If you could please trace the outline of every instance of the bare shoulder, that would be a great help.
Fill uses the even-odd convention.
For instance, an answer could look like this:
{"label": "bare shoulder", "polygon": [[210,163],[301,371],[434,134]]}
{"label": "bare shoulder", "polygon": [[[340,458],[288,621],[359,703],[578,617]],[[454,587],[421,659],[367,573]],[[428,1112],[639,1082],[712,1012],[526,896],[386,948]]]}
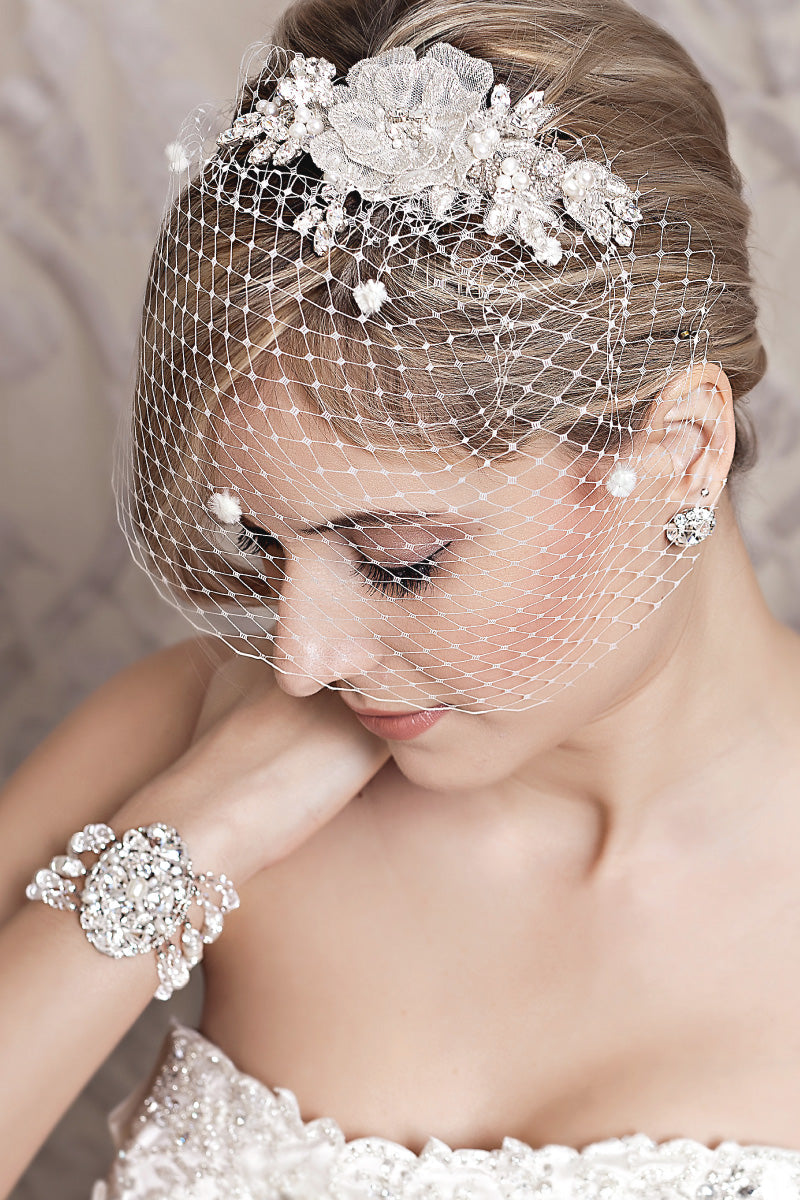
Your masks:
{"label": "bare shoulder", "polygon": [[192,637],[147,656],[115,674],[74,709],[14,772],[0,792],[0,854],[4,868],[0,885],[0,924],[20,905],[25,885],[34,870],[59,851],[73,831],[89,821],[107,820],[133,794],[177,759],[191,743],[209,686],[233,652],[214,637]]}

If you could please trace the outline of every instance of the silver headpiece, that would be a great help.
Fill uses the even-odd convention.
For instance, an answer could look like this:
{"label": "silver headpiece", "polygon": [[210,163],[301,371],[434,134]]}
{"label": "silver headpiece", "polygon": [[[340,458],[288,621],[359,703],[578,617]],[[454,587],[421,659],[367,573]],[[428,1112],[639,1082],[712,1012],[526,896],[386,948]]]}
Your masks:
{"label": "silver headpiece", "polygon": [[554,266],[562,259],[561,234],[568,216],[600,242],[629,246],[641,215],[634,192],[601,161],[570,162],[547,134],[557,114],[556,106],[544,104],[544,91],[530,91],[512,106],[508,86],[494,83],[493,66],[446,43],[437,43],[418,60],[413,49],[400,47],[360,61],[349,70],[344,84],[335,84],[336,67],[326,60],[293,55],[287,72],[277,81],[274,98],[257,100],[253,111],[241,114],[217,138],[221,147],[253,142],[245,163],[285,166],[307,153],[323,175],[293,225],[303,236],[313,235],[314,251],[322,256],[335,244],[338,231],[365,217],[364,209],[349,215],[344,205],[351,192],[376,205],[395,198],[411,200],[410,213],[423,204],[435,220],[447,221],[457,200],[481,214],[484,229],[491,237],[510,232],[531,248],[537,261]]}

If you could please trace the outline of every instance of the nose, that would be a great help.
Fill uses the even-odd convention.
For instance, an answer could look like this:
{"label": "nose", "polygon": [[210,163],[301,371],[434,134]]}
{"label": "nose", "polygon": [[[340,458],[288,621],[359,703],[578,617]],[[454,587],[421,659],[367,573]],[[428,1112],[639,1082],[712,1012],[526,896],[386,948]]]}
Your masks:
{"label": "nose", "polygon": [[370,633],[358,616],[364,600],[357,591],[357,580],[341,549],[328,543],[318,543],[311,546],[303,546],[286,558],[275,623],[272,661],[276,671],[276,682],[288,695],[310,696],[332,682],[367,673],[381,661],[382,649],[379,639]]}

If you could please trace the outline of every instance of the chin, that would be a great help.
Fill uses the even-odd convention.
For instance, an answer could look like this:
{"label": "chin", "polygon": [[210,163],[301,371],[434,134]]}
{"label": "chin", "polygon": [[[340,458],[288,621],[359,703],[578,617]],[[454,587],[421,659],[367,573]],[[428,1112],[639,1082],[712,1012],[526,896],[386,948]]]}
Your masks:
{"label": "chin", "polygon": [[409,743],[390,743],[393,759],[399,771],[408,781],[421,788],[435,792],[468,791],[488,786],[505,778],[509,773],[497,759],[496,755],[477,753],[467,754],[462,750],[444,749],[435,750]]}

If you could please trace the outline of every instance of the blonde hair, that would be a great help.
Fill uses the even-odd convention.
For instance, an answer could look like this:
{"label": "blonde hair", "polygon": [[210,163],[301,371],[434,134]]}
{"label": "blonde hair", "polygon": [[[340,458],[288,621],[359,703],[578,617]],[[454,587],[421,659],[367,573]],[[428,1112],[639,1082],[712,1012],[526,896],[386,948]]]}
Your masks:
{"label": "blonde hair", "polygon": [[[718,99],[687,53],[664,30],[619,0],[394,0],[302,0],[286,11],[273,40],[288,51],[328,58],[342,75],[355,61],[393,47],[410,46],[419,52],[441,40],[489,61],[515,101],[534,87],[558,107],[557,129],[576,142],[599,144],[621,178],[644,185],[623,351],[616,364],[614,411],[596,381],[605,375],[608,307],[597,301],[606,284],[588,247],[577,265],[549,276],[534,264],[513,304],[513,336],[535,329],[538,353],[550,363],[532,390],[524,376],[524,361],[510,368],[498,407],[496,363],[476,331],[468,292],[445,261],[432,256],[422,279],[411,258],[392,257],[391,326],[375,323],[368,356],[357,357],[363,331],[352,296],[352,257],[334,249],[328,279],[299,260],[300,238],[291,230],[278,231],[268,204],[248,214],[193,181],[165,219],[152,261],[142,323],[130,477],[136,481],[132,509],[140,537],[170,583],[196,596],[219,589],[220,570],[227,594],[264,594],[258,576],[230,580],[230,567],[210,552],[198,553],[185,529],[197,529],[197,462],[208,458],[226,398],[251,369],[254,346],[281,348],[281,370],[298,383],[347,442],[375,445],[374,430],[390,417],[394,435],[412,445],[477,449],[488,460],[510,452],[522,430],[556,435],[567,448],[606,450],[623,429],[631,433],[646,426],[654,396],[692,354],[692,338],[681,344],[679,333],[703,324],[705,357],[721,365],[732,383],[737,438],[729,479],[743,473],[755,459],[756,441],[742,400],[765,372],[765,353],[758,334],[747,246],[749,215]],[[495,291],[497,315],[512,312],[507,290],[483,268],[478,292]],[[330,353],[332,338],[347,339],[353,361],[344,364]],[[577,303],[586,313],[580,346],[570,339]],[[254,82],[242,95],[240,109],[248,112],[262,95]],[[183,430],[183,440],[163,438],[165,427]]]}

